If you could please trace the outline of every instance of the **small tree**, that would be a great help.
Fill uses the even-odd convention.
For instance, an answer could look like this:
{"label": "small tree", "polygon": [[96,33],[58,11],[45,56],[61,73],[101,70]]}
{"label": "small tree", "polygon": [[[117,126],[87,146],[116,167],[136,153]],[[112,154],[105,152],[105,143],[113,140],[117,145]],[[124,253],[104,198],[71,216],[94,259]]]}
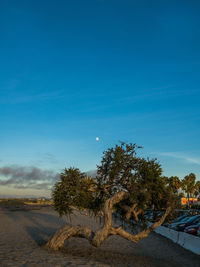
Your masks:
{"label": "small tree", "polygon": [[[111,235],[119,235],[133,242],[137,242],[146,237],[155,229],[162,224],[172,209],[174,199],[174,195],[167,185],[166,180],[162,176],[162,170],[160,165],[156,159],[146,159],[138,157],[136,152],[139,147],[135,144],[129,144],[121,143],[121,144],[109,149],[103,153],[101,164],[97,168],[97,178],[88,177],[77,169],[72,168],[66,169],[60,176],[60,181],[55,184],[53,191],[53,197],[55,210],[61,215],[70,215],[73,211],[73,207],[80,209],[88,209],[97,217],[100,211],[104,219],[103,227],[94,232],[87,227],[66,225],[59,229],[51,239],[47,242],[46,246],[57,250],[63,246],[65,241],[71,237],[76,236],[86,238],[92,245],[97,247],[101,245],[106,238]],[[122,226],[113,227],[112,222],[112,215],[113,211],[120,215],[123,222],[129,218],[134,226],[137,222],[137,227],[142,224],[144,228],[135,234],[125,231]],[[164,211],[163,215],[154,224],[149,227],[145,223],[145,218],[144,213],[146,209],[160,210]]]}

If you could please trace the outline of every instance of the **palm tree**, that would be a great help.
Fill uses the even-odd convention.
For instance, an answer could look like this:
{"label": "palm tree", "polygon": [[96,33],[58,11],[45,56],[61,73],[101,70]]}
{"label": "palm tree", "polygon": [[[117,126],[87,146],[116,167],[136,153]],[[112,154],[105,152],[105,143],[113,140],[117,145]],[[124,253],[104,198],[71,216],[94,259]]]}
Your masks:
{"label": "palm tree", "polygon": [[179,178],[180,177],[175,176],[171,176],[168,181],[169,185],[174,193],[178,193],[178,189],[181,188],[181,182]]}
{"label": "palm tree", "polygon": [[183,180],[182,181],[182,188],[187,194],[188,203],[188,207],[190,207],[189,203],[189,199],[191,196],[194,197],[195,185],[196,175],[193,173],[188,174],[190,175],[185,176]]}
{"label": "palm tree", "polygon": [[195,195],[198,196],[200,195],[200,181],[197,181],[195,185]]}

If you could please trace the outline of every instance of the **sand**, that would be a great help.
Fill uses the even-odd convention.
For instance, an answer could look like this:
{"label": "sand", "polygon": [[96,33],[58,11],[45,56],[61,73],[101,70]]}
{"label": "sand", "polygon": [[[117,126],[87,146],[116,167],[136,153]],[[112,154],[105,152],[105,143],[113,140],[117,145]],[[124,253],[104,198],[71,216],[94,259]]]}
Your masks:
{"label": "sand", "polygon": [[[112,236],[107,239],[100,248],[95,248],[90,245],[87,240],[79,238],[71,238],[62,250],[57,252],[49,250],[43,247],[45,243],[58,228],[62,225],[69,222],[69,218],[64,218],[60,219],[56,212],[49,208],[42,208],[41,210],[25,211],[11,211],[0,209],[0,266],[46,266],[44,267],[52,266],[56,267],[63,266],[83,266],[92,267],[120,266],[147,267],[160,266],[164,267],[177,266],[200,267],[200,257],[188,251],[169,240],[155,233],[151,233],[149,237],[136,244],[130,242],[118,236]],[[87,225],[95,230],[99,225],[99,222],[87,216],[82,215],[77,212],[72,217],[71,223],[76,224]]]}

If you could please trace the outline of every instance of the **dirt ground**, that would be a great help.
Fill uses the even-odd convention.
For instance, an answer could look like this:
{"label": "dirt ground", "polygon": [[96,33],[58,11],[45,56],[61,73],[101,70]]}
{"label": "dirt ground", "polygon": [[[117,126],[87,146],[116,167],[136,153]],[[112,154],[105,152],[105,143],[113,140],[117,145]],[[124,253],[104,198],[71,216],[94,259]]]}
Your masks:
{"label": "dirt ground", "polygon": [[87,216],[82,215],[77,212],[72,217],[70,222],[69,218],[64,218],[60,219],[55,211],[50,208],[42,208],[41,210],[25,211],[11,211],[0,209],[0,266],[42,266],[46,267],[51,266],[57,267],[62,266],[78,266],[95,267],[118,266],[123,267],[127,266],[140,267],[168,267],[173,266],[190,267],[200,267],[200,257],[188,251],[169,240],[157,234],[153,233],[147,238],[142,240],[136,244],[128,241],[118,236],[112,236],[106,240],[100,248],[95,248],[90,245],[87,240],[79,238],[71,238],[66,244],[62,251],[55,252],[42,247],[45,243],[60,226],[66,223],[72,223],[75,225],[86,225],[95,230],[99,225],[99,221]]}

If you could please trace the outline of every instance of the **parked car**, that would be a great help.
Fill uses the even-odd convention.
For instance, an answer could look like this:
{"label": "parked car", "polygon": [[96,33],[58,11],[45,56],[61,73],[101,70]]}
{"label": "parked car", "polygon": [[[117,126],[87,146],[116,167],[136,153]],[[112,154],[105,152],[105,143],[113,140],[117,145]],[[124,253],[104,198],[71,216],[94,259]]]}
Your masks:
{"label": "parked car", "polygon": [[176,223],[181,221],[185,218],[190,216],[188,214],[184,214],[186,215],[183,215],[179,217],[174,221],[172,222],[175,223]]}
{"label": "parked car", "polygon": [[184,223],[191,218],[191,216],[187,216],[182,218],[181,218],[177,221],[172,222],[174,223],[169,224],[169,226],[168,227],[174,230],[176,230],[176,226],[180,223]]}
{"label": "parked car", "polygon": [[184,229],[184,232],[190,234],[197,235],[197,232],[200,228],[200,222],[194,225],[189,226]]}
{"label": "parked car", "polygon": [[181,221],[177,223],[174,223],[172,227],[171,228],[178,231],[184,231],[185,228],[192,225],[196,224],[200,222],[200,215],[194,215],[196,216],[187,217],[185,218]]}

